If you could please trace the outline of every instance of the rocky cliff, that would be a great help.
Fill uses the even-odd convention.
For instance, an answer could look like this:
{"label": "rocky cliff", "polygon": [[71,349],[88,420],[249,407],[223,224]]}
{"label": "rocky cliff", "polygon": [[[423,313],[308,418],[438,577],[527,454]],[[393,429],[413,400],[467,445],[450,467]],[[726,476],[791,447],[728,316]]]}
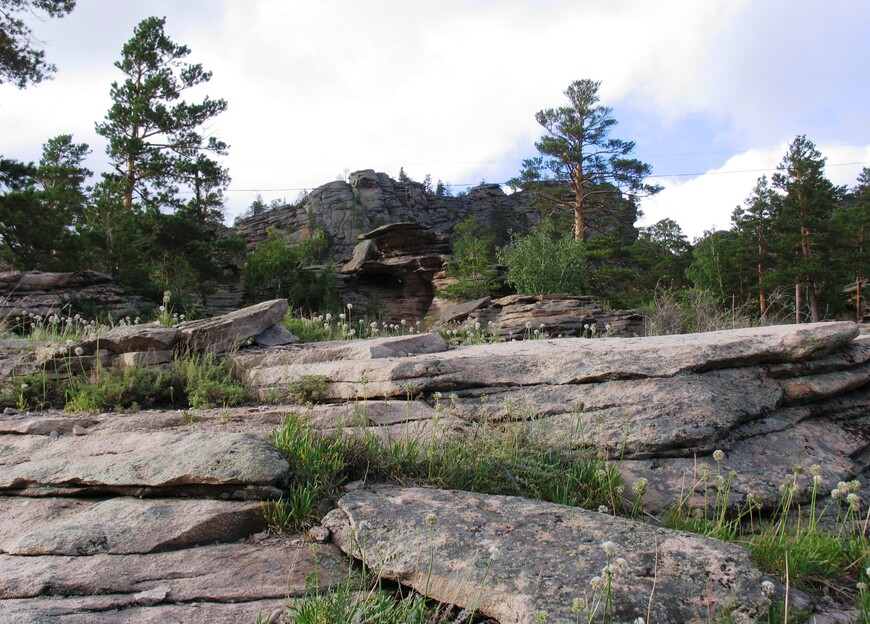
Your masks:
{"label": "rocky cliff", "polygon": [[[482,184],[459,196],[440,196],[426,191],[424,185],[416,182],[397,182],[384,173],[363,170],[349,174],[347,181],[334,181],[316,188],[299,205],[288,205],[237,220],[235,227],[251,246],[265,238],[267,229],[271,227],[292,234],[320,228],[327,234],[333,246],[335,257],[340,259],[350,255],[358,242],[359,235],[384,225],[402,222],[414,222],[438,234],[449,234],[455,225],[470,216],[476,216],[482,226],[490,228],[504,241],[510,230],[524,231],[539,221],[532,194],[523,192],[507,194],[496,184]],[[616,224],[608,224],[594,214],[590,218],[590,231],[614,231],[630,239],[636,238],[637,232],[634,228],[637,212],[627,206],[623,218]]]}

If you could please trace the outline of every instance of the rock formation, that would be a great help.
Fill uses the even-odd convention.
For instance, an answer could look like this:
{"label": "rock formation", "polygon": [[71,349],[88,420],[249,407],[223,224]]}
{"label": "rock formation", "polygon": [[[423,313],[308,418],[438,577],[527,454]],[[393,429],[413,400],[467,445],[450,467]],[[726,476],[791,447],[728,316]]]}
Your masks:
{"label": "rock formation", "polygon": [[117,318],[138,316],[153,306],[142,297],[127,295],[110,276],[93,271],[85,271],[70,273],[59,273],[7,271],[0,273],[0,319],[13,323],[30,315],[45,318],[82,307],[104,311]]}
{"label": "rock formation", "polygon": [[[355,404],[367,397],[393,398],[398,402],[408,396],[432,397],[435,392],[456,394],[444,425],[468,429],[480,421],[495,419],[524,421],[530,432],[552,447],[567,451],[593,448],[618,462],[630,483],[642,476],[650,481],[649,509],[659,512],[675,505],[696,483],[698,461],[710,463],[713,450],[723,450],[728,458],[724,468],[738,470],[732,499],[739,506],[751,492],[770,510],[779,501],[779,485],[797,464],[808,474],[813,463],[824,467],[826,484],[867,475],[870,438],[870,337],[859,336],[855,323],[845,322],[768,327],[685,335],[639,338],[573,338],[513,341],[450,349],[436,334],[365,341],[366,349],[321,351],[322,345],[304,345],[238,353],[234,362],[262,397],[306,375],[321,375],[326,382],[328,401]],[[808,500],[810,479],[801,482],[800,500]]]}
{"label": "rock formation", "polygon": [[[264,396],[312,376],[324,381],[326,400],[307,409],[268,406],[197,411],[194,417],[169,410],[125,414],[3,413],[0,422],[0,623],[27,621],[65,622],[252,621],[259,615],[278,623],[283,605],[304,592],[314,573],[321,589],[345,579],[348,554],[366,562],[378,575],[411,586],[439,601],[478,611],[503,624],[532,621],[543,610],[553,623],[575,622],[572,601],[590,597],[595,577],[608,562],[619,568],[612,587],[617,619],[698,622],[721,616],[742,622],[765,617],[764,579],[744,548],[605,514],[520,498],[384,484],[351,488],[323,520],[333,539],[313,550],[304,537],[265,534],[259,503],[279,497],[293,475],[268,436],[292,410],[319,430],[436,442],[446,436],[471,436],[494,424],[521,427],[525,436],[560,453],[593,453],[605,457],[626,479],[627,492],[642,477],[650,482],[642,509],[655,515],[682,502],[702,498],[707,484],[698,478],[703,463],[713,472],[736,470],[730,499],[736,508],[752,493],[768,511],[779,501],[779,487],[788,474],[797,474],[796,501],[809,502],[812,466],[820,465],[825,493],[839,481],[870,479],[870,336],[859,336],[856,324],[844,322],[781,326],[652,338],[583,337],[512,341],[452,348],[435,332],[361,341],[242,348],[230,356],[251,387]],[[118,349],[169,349],[181,339],[182,330],[149,326],[115,332],[100,345],[78,344],[119,362]],[[239,340],[238,325],[219,318],[211,327],[233,339],[187,337],[188,344],[207,347]],[[269,318],[243,332],[251,335],[273,319]],[[465,313],[499,306],[493,301]],[[792,604],[808,599],[793,591]]]}

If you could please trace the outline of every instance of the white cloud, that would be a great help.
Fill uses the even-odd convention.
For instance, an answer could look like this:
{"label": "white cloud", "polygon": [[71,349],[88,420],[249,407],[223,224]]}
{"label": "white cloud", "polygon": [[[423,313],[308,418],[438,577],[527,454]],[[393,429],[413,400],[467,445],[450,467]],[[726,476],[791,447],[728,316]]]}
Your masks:
{"label": "white cloud", "polygon": [[[533,142],[542,134],[533,117],[538,109],[563,104],[562,92],[575,78],[599,79],[604,104],[626,99],[650,112],[650,122],[677,132],[687,114],[703,115],[721,136],[726,149],[778,145],[801,133],[820,143],[870,143],[870,126],[858,93],[868,83],[855,74],[866,37],[847,37],[867,21],[847,17],[869,9],[849,8],[862,3],[838,3],[821,14],[809,0],[771,0],[760,5],[743,0],[503,0],[443,0],[436,2],[333,0],[324,3],[305,0],[153,0],[124,4],[113,0],[81,0],[71,16],[51,23],[49,56],[61,69],[53,82],[21,91],[0,87],[0,127],[4,127],[3,153],[8,157],[38,159],[40,145],[53,134],[71,132],[94,147],[91,169],[105,168],[104,142],[93,134],[93,124],[106,114],[110,82],[121,78],[112,65],[136,23],[148,15],[165,15],[171,38],[192,48],[191,60],[214,72],[204,92],[228,100],[229,110],[214,121],[209,130],[231,145],[226,163],[233,178],[232,189],[261,189],[266,199],[296,197],[295,188],[310,188],[330,181],[346,169],[375,168],[395,175],[401,165],[418,180],[428,173],[449,182],[503,181],[518,171],[520,159],[534,154]],[[684,230],[698,234],[715,223],[727,227],[729,212],[748,193],[756,174],[710,174],[697,179],[667,182],[668,189],[645,205],[647,213],[685,218]],[[256,192],[229,193],[229,217],[248,206]],[[757,169],[750,150],[722,165],[722,169]],[[645,152],[668,153],[669,145],[643,145]],[[777,148],[764,166],[775,166],[783,152]],[[818,24],[818,36],[807,37],[805,30]]]}

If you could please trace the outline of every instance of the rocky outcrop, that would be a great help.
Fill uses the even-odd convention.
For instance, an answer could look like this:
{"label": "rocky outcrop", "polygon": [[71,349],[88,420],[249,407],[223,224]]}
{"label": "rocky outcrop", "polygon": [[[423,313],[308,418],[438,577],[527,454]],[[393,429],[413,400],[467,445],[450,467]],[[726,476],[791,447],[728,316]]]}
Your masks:
{"label": "rocky outcrop", "polygon": [[[388,224],[410,222],[416,223],[440,235],[449,234],[456,224],[473,215],[483,226],[491,228],[501,240],[507,241],[509,230],[524,231],[539,221],[532,194],[522,192],[505,194],[499,185],[483,183],[456,197],[435,194],[427,191],[423,184],[415,182],[397,182],[384,173],[367,170],[352,172],[346,181],[334,181],[314,189],[299,204],[279,207],[254,216],[237,219],[235,229],[251,245],[265,239],[269,227],[291,234],[320,228],[326,233],[338,258],[349,257],[357,243],[359,234]],[[637,237],[635,208],[626,202],[623,217],[615,223],[609,223],[597,214],[590,215],[590,232],[605,232],[626,238],[628,243]]]}
{"label": "rocky outcrop", "polygon": [[415,223],[394,223],[360,235],[351,259],[341,267],[339,281],[342,301],[351,303],[361,309],[371,308],[375,301],[379,310],[372,310],[374,315],[388,322],[398,322],[402,319],[419,319],[426,315],[435,294],[433,278],[442,268],[449,257],[450,247],[447,239]]}
{"label": "rocky outcrop", "polygon": [[283,412],[238,409],[227,412],[201,410],[194,424],[176,412],[144,412],[128,415],[21,414],[0,416],[0,622],[69,622],[92,623],[180,621],[202,623],[233,621],[249,622],[281,613],[287,601],[316,587],[326,587],[346,579],[347,562],[335,546],[323,543],[315,548],[300,536],[268,535],[260,501],[276,499],[289,476],[287,464],[266,439],[283,417]]}
{"label": "rocky outcrop", "polygon": [[508,223],[513,227],[527,226],[538,221],[530,197],[518,195],[505,195],[497,185],[483,185],[470,190],[467,195],[460,197],[437,196],[426,192],[422,184],[411,182],[401,183],[391,179],[387,174],[364,170],[350,174],[347,181],[334,181],[316,188],[299,205],[279,207],[261,214],[237,220],[234,228],[251,244],[265,240],[267,230],[272,227],[289,234],[320,229],[327,234],[337,258],[349,257],[358,242],[358,235],[387,224],[407,222],[414,222],[439,234],[445,234],[457,223],[474,213],[484,224],[499,223],[506,232]]}
{"label": "rocky outcrop", "polygon": [[[268,439],[290,410],[320,431],[436,445],[450,436],[484,435],[494,427],[515,427],[525,439],[563,454],[590,453],[603,457],[623,475],[627,494],[641,478],[649,483],[642,510],[656,516],[682,502],[700,506],[713,481],[702,474],[730,474],[730,505],[742,508],[751,494],[768,511],[778,504],[782,481],[794,474],[796,503],[810,502],[813,466],[820,466],[823,498],[837,482],[870,478],[870,336],[859,336],[855,323],[818,323],[646,338],[579,337],[518,340],[453,348],[436,332],[368,340],[240,349],[232,354],[234,366],[263,397],[317,378],[321,403],[306,408],[267,406],[194,412],[155,411],[126,414],[6,413],[0,416],[0,622],[253,621],[258,615],[280,621],[282,606],[316,580],[321,589],[344,579],[348,566],[342,551],[365,561],[378,574],[503,623],[532,621],[543,610],[553,622],[574,622],[573,601],[595,598],[603,566],[614,564],[613,605],[619,620],[704,621],[720,616],[743,622],[766,615],[760,575],[743,548],[604,514],[516,498],[396,486],[351,488],[324,520],[335,541],[312,550],[305,537],[264,534],[260,503],[280,496],[291,478],[289,466]],[[153,326],[140,336],[120,330],[99,346],[80,343],[83,358],[119,357],[111,349],[178,346],[182,331]],[[518,304],[547,312],[550,299],[519,299],[498,303],[502,310]],[[492,309],[494,302],[477,302],[457,315]]]}
{"label": "rocky outcrop", "polygon": [[47,374],[58,380],[87,373],[97,366],[160,366],[169,364],[177,352],[208,352],[221,354],[235,349],[250,340],[261,345],[283,345],[298,342],[298,338],[292,335],[281,323],[287,310],[287,299],[278,299],[264,302],[212,318],[179,323],[174,326],[165,326],[157,322],[144,324],[120,325],[100,334],[78,341],[51,342],[34,346],[22,341],[7,341],[0,346],[0,365],[0,378],[7,381],[12,377]]}
{"label": "rocky outcrop", "polygon": [[110,276],[93,271],[62,273],[8,271],[0,273],[0,319],[24,323],[24,318],[34,315],[43,319],[68,312],[74,313],[81,308],[99,311],[117,318],[138,316],[153,306],[144,298],[127,294]]}
{"label": "rocky outcrop", "polygon": [[[642,476],[650,481],[649,510],[661,511],[678,503],[697,483],[699,461],[715,467],[710,458],[714,450],[723,450],[728,458],[722,468],[738,470],[732,497],[734,505],[742,505],[751,492],[769,509],[779,501],[779,486],[796,464],[808,472],[813,464],[824,465],[826,484],[867,474],[870,435],[870,339],[857,336],[856,324],[845,322],[770,327],[663,337],[524,340],[450,349],[425,336],[369,340],[367,351],[343,351],[340,346],[307,346],[237,353],[234,364],[245,372],[248,382],[264,396],[308,375],[323,376],[329,402],[353,404],[367,397],[402,398],[423,396],[433,405],[436,393],[452,393],[449,427],[470,430],[480,421],[519,420],[541,442],[566,452],[593,449],[620,463],[630,483]],[[800,500],[808,500],[810,479],[801,484]],[[389,351],[392,341],[404,341],[402,353]],[[426,343],[426,350],[415,353],[411,346]]]}
{"label": "rocky outcrop", "polygon": [[287,299],[277,299],[257,304],[210,319],[187,321],[180,323],[176,326],[180,335],[180,340],[183,348],[195,351],[207,351],[223,353],[239,347],[243,343],[250,338],[256,337],[282,321],[288,309]]}
{"label": "rocky outcrop", "polygon": [[[433,489],[390,486],[352,492],[344,496],[323,521],[342,550],[366,562],[380,577],[398,581],[445,603],[470,608],[503,624],[533,623],[542,611],[549,622],[563,624],[604,618],[604,605],[594,606],[605,590],[596,584],[604,577],[603,567],[613,565],[612,600],[615,621],[690,622],[705,621],[710,613],[729,614],[734,622],[751,622],[766,614],[768,601],[761,591],[762,576],[743,548],[704,537],[656,528],[600,513],[506,496],[491,496]],[[581,600],[589,607],[575,611],[575,600]]]}
{"label": "rocky outcrop", "polygon": [[446,329],[459,327],[480,329],[493,338],[505,340],[539,337],[569,337],[573,336],[590,337],[603,336],[636,337],[644,334],[644,317],[636,310],[605,310],[594,296],[553,295],[539,296],[514,295],[496,299],[486,298],[451,306],[445,306],[434,327]]}

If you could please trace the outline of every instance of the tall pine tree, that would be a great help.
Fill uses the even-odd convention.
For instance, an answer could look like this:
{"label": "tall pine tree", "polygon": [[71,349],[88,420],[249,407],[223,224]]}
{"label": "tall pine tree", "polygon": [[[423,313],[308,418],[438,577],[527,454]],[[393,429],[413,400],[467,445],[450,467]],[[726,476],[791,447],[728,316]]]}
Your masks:
{"label": "tall pine tree", "polygon": [[824,174],[825,158],[804,135],[799,135],[791,144],[773,179],[773,186],[782,193],[781,206],[774,225],[774,233],[779,255],[778,272],[795,285],[795,322],[803,321],[803,293],[806,292],[810,320],[816,322],[822,319],[821,299],[824,290],[837,288],[832,282],[833,252],[834,245],[831,219],[836,205],[845,193],[843,189],[832,184]]}

